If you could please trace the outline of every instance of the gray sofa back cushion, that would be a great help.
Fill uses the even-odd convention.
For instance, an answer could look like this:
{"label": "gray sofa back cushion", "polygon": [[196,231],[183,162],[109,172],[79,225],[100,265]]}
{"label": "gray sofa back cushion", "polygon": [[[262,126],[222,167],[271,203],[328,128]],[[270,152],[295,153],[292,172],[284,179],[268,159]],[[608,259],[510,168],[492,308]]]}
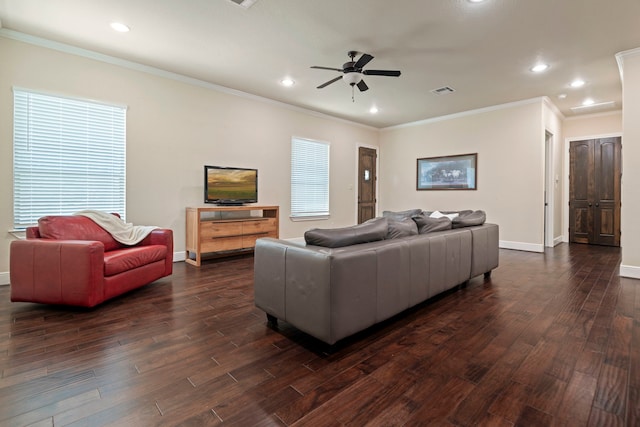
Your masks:
{"label": "gray sofa back cushion", "polygon": [[407,218],[399,220],[388,218],[388,231],[386,239],[392,239],[396,238],[405,237],[418,234],[418,228],[415,222],[411,218]]}
{"label": "gray sofa back cushion", "polygon": [[329,229],[319,229],[317,228],[306,231],[304,235],[305,241],[308,245],[323,246],[321,247],[335,248],[376,241],[385,239],[388,232],[388,222],[387,218],[375,218],[362,224],[349,227]]}
{"label": "gray sofa back cushion", "polygon": [[412,217],[413,221],[416,223],[418,230],[419,234],[424,234],[430,232],[447,230],[452,229],[452,221],[447,217],[435,218],[431,218],[425,211],[419,215]]}
{"label": "gray sofa back cushion", "polygon": [[411,210],[399,211],[383,211],[383,217],[397,220],[410,219],[414,216],[418,215],[422,213],[422,209],[409,209]]}

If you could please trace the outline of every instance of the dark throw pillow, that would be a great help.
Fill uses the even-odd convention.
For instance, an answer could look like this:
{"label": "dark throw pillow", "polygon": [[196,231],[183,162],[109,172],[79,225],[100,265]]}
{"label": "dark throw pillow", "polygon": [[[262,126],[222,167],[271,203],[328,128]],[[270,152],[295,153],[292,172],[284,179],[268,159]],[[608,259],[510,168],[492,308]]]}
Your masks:
{"label": "dark throw pillow", "polygon": [[413,217],[413,220],[416,224],[418,229],[419,234],[424,234],[430,232],[447,230],[452,229],[452,221],[447,217],[433,218],[424,213]]}
{"label": "dark throw pillow", "polygon": [[392,239],[414,235],[418,235],[418,229],[416,223],[412,219],[408,218],[403,219],[399,220],[388,218],[388,231],[386,239]]}
{"label": "dark throw pillow", "polygon": [[484,224],[486,220],[486,215],[484,211],[480,210],[474,211],[462,211],[459,216],[453,219],[452,224],[453,228],[459,228],[472,226],[476,226]]}
{"label": "dark throw pillow", "polygon": [[329,229],[313,229],[306,231],[304,235],[305,241],[308,245],[323,246],[321,247],[335,248],[376,241],[385,239],[388,231],[388,222],[387,218],[374,218],[364,223],[350,227]]}

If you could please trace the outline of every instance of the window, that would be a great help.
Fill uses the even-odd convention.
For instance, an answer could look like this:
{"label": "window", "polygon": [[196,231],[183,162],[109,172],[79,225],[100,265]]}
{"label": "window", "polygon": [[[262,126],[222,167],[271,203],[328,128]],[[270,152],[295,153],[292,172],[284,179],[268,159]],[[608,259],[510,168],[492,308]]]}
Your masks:
{"label": "window", "polygon": [[37,223],[38,218],[45,215],[70,214],[83,209],[92,209],[120,213],[124,218],[125,212],[125,142],[126,108],[89,101],[60,97],[14,88],[14,228],[21,229]]}
{"label": "window", "polygon": [[299,219],[324,218],[329,217],[329,144],[327,143],[297,138],[293,138],[291,156],[291,217]]}

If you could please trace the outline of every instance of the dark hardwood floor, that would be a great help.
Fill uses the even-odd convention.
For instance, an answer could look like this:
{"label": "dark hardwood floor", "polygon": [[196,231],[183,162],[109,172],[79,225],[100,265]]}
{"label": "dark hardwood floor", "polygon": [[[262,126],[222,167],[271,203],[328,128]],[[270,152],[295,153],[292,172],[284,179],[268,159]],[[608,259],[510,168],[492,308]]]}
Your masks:
{"label": "dark hardwood floor", "polygon": [[416,307],[384,323],[329,348],[281,321],[278,330],[269,329],[264,313],[253,306],[252,256],[206,262],[201,268],[175,263],[173,276],[90,310],[9,302],[9,287],[0,287],[0,426],[99,426],[206,425],[419,426],[636,426],[640,425],[640,281],[618,277],[620,251],[616,248],[563,244],[542,254],[500,250],[500,265],[489,281],[477,276],[468,286]]}

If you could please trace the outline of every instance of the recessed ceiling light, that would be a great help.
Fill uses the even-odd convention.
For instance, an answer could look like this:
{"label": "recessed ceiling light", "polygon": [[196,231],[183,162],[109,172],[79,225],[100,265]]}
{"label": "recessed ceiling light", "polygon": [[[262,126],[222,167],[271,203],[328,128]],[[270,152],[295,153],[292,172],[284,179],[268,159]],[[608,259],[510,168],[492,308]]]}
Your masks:
{"label": "recessed ceiling light", "polygon": [[288,87],[294,86],[295,82],[293,79],[287,77],[287,78],[282,79],[280,82],[283,86]]}
{"label": "recessed ceiling light", "polygon": [[376,106],[372,106],[369,111],[371,114],[375,114],[379,112],[378,108]]}
{"label": "recessed ceiling light", "polygon": [[120,32],[125,33],[130,31],[130,29],[127,25],[117,22],[112,22],[110,25],[112,29],[118,32]]}
{"label": "recessed ceiling light", "polygon": [[532,72],[539,73],[544,71],[548,69],[549,67],[549,65],[548,64],[540,63],[538,64],[537,64],[530,69]]}
{"label": "recessed ceiling light", "polygon": [[560,93],[562,94],[558,94],[557,97],[560,99],[565,99],[567,98],[567,94],[565,93]]}
{"label": "recessed ceiling light", "polygon": [[585,81],[581,79],[577,79],[573,81],[572,81],[570,85],[573,88],[577,88],[581,87],[585,85]]}
{"label": "recessed ceiling light", "polygon": [[469,2],[474,3],[480,3],[486,0],[468,0]]}
{"label": "recessed ceiling light", "polygon": [[582,103],[583,106],[589,106],[594,104],[596,102],[592,99],[590,98],[586,98]]}

